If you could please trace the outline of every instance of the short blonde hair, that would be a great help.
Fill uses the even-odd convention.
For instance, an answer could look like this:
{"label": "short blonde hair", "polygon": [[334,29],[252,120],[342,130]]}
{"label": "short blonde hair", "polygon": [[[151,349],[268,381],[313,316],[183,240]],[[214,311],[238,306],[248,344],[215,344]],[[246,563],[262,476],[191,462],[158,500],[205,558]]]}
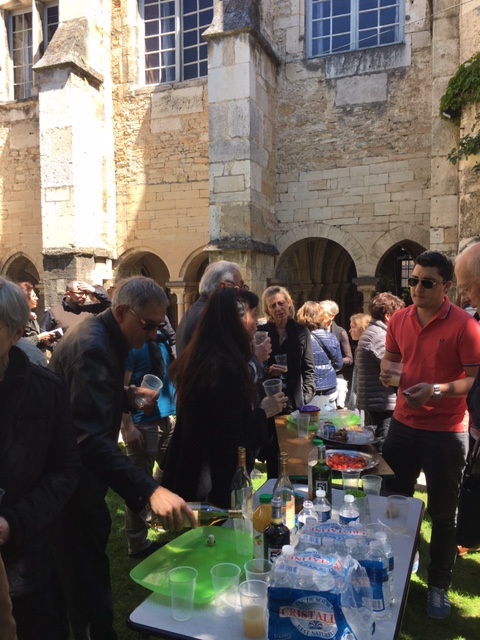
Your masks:
{"label": "short blonde hair", "polygon": [[368,314],[362,313],[358,313],[350,316],[350,323],[356,327],[362,329],[363,332],[367,327],[371,320],[371,316]]}
{"label": "short blonde hair", "polygon": [[337,303],[335,301],[331,300],[324,300],[320,302],[321,307],[327,311],[331,316],[335,316],[338,315],[339,311],[339,307]]}
{"label": "short blonde hair", "polygon": [[323,308],[319,302],[308,301],[297,311],[297,321],[308,328],[310,331],[318,328],[324,328],[329,322],[331,318],[330,314]]}
{"label": "short blonde hair", "polygon": [[263,292],[262,297],[262,305],[264,313],[267,318],[268,322],[274,322],[274,320],[270,313],[268,306],[268,298],[274,295],[279,294],[283,295],[288,305],[289,309],[289,318],[294,318],[295,314],[295,310],[292,299],[287,289],[281,286],[274,285],[269,287]]}

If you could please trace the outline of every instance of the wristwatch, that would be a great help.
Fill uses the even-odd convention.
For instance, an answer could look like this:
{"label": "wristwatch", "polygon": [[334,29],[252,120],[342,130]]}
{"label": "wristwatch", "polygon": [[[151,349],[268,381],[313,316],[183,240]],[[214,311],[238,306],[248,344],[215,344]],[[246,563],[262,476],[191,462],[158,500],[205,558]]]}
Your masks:
{"label": "wristwatch", "polygon": [[441,395],[440,389],[440,385],[438,384],[434,384],[433,387],[434,390],[432,396],[430,397],[434,400],[436,400],[440,398],[442,394]]}

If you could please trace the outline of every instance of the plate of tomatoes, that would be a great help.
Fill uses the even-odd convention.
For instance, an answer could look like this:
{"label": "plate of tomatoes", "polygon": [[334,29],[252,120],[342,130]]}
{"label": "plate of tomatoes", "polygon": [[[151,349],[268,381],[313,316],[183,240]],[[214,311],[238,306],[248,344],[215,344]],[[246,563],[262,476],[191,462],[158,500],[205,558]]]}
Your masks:
{"label": "plate of tomatoes", "polygon": [[326,451],[326,463],[331,469],[339,471],[348,470],[359,470],[361,471],[371,469],[379,463],[372,455],[356,451],[332,449]]}

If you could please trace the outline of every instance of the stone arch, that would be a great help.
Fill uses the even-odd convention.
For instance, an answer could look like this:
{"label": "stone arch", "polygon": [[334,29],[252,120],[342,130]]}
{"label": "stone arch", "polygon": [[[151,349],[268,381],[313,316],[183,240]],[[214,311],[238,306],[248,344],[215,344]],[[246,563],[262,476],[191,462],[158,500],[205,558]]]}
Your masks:
{"label": "stone arch", "polygon": [[276,265],[275,276],[272,282],[284,284],[289,290],[297,308],[307,300],[334,299],[340,307],[340,315],[337,322],[345,323],[352,313],[358,311],[358,304],[354,280],[356,276],[356,268],[352,257],[344,247],[334,240],[321,237],[308,237],[296,241],[281,254]]}
{"label": "stone arch", "polygon": [[154,252],[148,249],[137,248],[130,249],[125,252],[119,257],[115,266],[115,280],[131,276],[142,275],[151,278],[163,287],[170,278],[169,271],[164,261]]}
{"label": "stone arch", "polygon": [[292,245],[301,240],[312,239],[320,239],[331,240],[345,249],[353,261],[357,273],[361,273],[368,269],[368,258],[364,249],[360,243],[349,233],[337,227],[320,223],[307,223],[289,231],[277,238],[277,247],[281,255],[285,251]]}
{"label": "stone arch", "polygon": [[4,263],[0,272],[15,282],[20,282],[27,281],[34,285],[39,299],[37,305],[36,312],[40,317],[43,313],[45,304],[44,297],[44,289],[43,282],[40,284],[40,275],[33,261],[29,256],[22,252],[17,252],[8,258]]}
{"label": "stone arch", "polygon": [[393,248],[401,244],[411,245],[413,250],[414,246],[426,248],[428,249],[430,245],[430,234],[428,229],[424,229],[407,223],[398,226],[390,230],[379,238],[374,244],[368,254],[369,258],[367,271],[359,275],[370,275],[376,272],[379,264],[384,256]]}
{"label": "stone arch", "polygon": [[181,266],[179,274],[179,279],[183,280],[186,283],[198,283],[200,280],[209,262],[209,254],[204,251],[204,246],[203,246],[190,253]]}

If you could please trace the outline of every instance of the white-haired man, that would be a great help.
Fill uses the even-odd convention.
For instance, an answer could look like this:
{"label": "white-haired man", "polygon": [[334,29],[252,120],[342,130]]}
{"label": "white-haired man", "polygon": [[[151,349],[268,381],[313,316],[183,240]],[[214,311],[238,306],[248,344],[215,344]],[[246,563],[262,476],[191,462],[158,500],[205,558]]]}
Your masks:
{"label": "white-haired man", "polygon": [[111,308],[96,316],[91,316],[69,330],[53,353],[49,366],[67,379],[80,456],[83,466],[79,485],[55,533],[55,556],[75,640],[113,640],[117,637],[114,630],[108,559],[105,551],[110,532],[110,515],[104,498],[109,487],[121,496],[132,510],[138,513],[149,503],[153,512],[159,516],[166,530],[182,530],[185,516],[195,525],[194,517],[184,500],[162,487],[124,455],[117,446],[122,412],[135,407],[135,398],[145,393],[137,387],[124,388],[125,361],[130,349],[142,347],[146,340],[154,339],[165,318],[167,299],[165,291],[149,278],[135,277],[121,282],[115,292]]}

